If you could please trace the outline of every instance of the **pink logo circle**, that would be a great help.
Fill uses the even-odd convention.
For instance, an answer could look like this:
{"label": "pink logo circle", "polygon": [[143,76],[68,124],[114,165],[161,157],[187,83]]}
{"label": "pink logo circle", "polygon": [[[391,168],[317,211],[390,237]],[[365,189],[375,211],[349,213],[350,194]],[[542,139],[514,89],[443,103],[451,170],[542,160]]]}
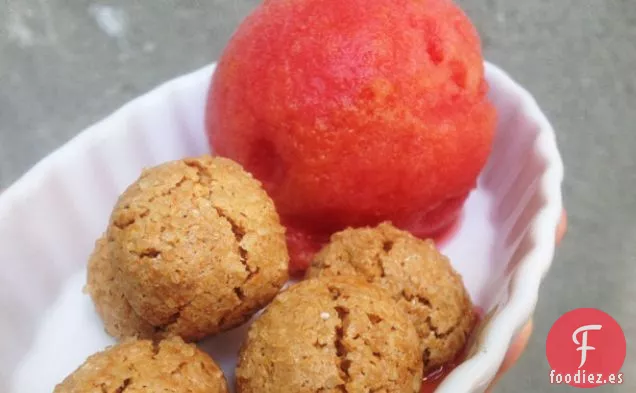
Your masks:
{"label": "pink logo circle", "polygon": [[619,324],[608,314],[600,310],[591,308],[581,308],[570,311],[558,319],[552,327],[547,337],[546,348],[547,359],[552,369],[550,376],[550,383],[566,384],[576,387],[586,388],[595,387],[607,384],[622,384],[622,375],[620,371],[626,356],[626,341],[624,333]]}

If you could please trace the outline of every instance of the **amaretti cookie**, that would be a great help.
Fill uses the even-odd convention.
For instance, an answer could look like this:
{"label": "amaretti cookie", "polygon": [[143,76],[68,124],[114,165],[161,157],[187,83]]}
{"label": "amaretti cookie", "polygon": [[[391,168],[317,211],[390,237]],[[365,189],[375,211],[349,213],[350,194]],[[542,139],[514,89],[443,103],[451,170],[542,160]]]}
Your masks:
{"label": "amaretti cookie", "polygon": [[227,393],[228,389],[224,375],[216,363],[207,355],[192,344],[185,344],[178,336],[158,343],[147,340],[128,339],[91,356],[76,370],[54,389],[54,393],[123,393],[141,393],[152,392],[175,393],[185,392],[194,393]]}
{"label": "amaretti cookie", "polygon": [[389,223],[383,223],[375,228],[366,227],[354,229],[348,229],[332,235],[330,242],[315,256],[307,273],[308,277],[329,280],[336,276],[359,276],[387,290],[402,308],[406,311],[416,328],[423,345],[423,358],[426,372],[454,359],[463,348],[473,326],[475,318],[472,304],[461,277],[452,267],[449,260],[436,249],[433,241],[418,239],[407,232],[397,229]]}
{"label": "amaretti cookie", "polygon": [[328,279],[316,279],[300,282],[278,295],[250,328],[239,357],[239,362],[236,371],[236,393],[252,393],[345,392],[352,393],[373,392],[396,393],[414,393],[419,391],[422,375],[421,347],[414,326],[402,309],[398,307],[384,290],[355,277],[335,277]]}
{"label": "amaretti cookie", "polygon": [[145,338],[161,338],[177,334],[189,342],[237,326],[271,301],[288,278],[288,257],[284,231],[273,203],[257,181],[237,164],[227,159],[204,156],[199,158],[169,162],[144,171],[139,179],[122,194],[114,208],[105,237],[99,241],[89,262],[87,291],[92,297],[109,333],[118,338],[133,336]]}

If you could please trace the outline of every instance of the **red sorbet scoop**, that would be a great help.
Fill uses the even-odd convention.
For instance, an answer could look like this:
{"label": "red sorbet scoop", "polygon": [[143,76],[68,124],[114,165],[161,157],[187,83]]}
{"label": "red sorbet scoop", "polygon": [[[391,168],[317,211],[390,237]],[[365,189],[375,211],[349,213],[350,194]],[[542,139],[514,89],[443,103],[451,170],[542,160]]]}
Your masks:
{"label": "red sorbet scoop", "polygon": [[387,219],[423,238],[442,231],[456,219],[490,152],[496,118],[494,108],[486,98],[487,89],[478,34],[466,15],[449,0],[269,0],[260,5],[242,24],[229,43],[216,69],[208,99],[206,126],[214,152],[237,161],[263,182],[290,231],[293,271],[302,271],[314,250],[333,232],[348,226],[374,225]]}

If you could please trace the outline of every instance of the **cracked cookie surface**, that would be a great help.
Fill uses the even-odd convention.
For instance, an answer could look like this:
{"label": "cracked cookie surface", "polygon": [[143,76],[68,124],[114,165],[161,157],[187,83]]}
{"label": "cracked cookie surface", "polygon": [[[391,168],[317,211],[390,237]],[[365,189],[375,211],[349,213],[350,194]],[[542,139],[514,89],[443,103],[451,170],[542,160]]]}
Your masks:
{"label": "cracked cookie surface", "polygon": [[76,370],[54,389],[54,393],[129,393],[154,392],[175,393],[179,392],[202,393],[228,393],[227,385],[224,375],[214,360],[191,344],[184,343],[180,338],[175,337],[158,343],[147,340],[128,339],[91,356]]}
{"label": "cracked cookie surface", "polygon": [[371,392],[398,393],[418,392],[421,384],[422,370],[421,348],[415,328],[404,312],[396,306],[387,292],[356,277],[335,277],[327,280],[319,279],[307,280],[294,285],[278,295],[251,327],[240,354],[236,374],[237,393],[354,393]]}
{"label": "cracked cookie surface", "polygon": [[89,261],[87,291],[92,297],[109,333],[118,338],[133,336],[144,338],[160,338],[177,335],[190,342],[238,326],[271,301],[288,278],[288,256],[283,229],[273,203],[257,181],[237,164],[227,159],[204,156],[199,158],[169,162],[147,170],[120,197],[112,213],[108,229],[104,237],[97,242],[95,250]]}
{"label": "cracked cookie surface", "polygon": [[384,223],[374,228],[369,227],[345,230],[333,235],[329,243],[315,257],[307,273],[308,278],[320,277],[326,279],[336,276],[358,276],[387,290],[411,318],[422,341],[425,371],[431,371],[445,363],[452,361],[463,348],[474,324],[475,316],[471,302],[460,275],[452,267],[449,260],[436,249],[432,240],[421,240],[404,231],[398,229],[388,223]]}

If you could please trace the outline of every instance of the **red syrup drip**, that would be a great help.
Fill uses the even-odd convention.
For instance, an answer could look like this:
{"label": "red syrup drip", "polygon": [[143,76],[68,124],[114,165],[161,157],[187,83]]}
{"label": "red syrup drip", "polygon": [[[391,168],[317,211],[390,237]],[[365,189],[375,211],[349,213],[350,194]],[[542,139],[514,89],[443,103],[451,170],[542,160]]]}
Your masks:
{"label": "red syrup drip", "polygon": [[288,225],[286,234],[288,251],[290,256],[289,273],[292,278],[300,279],[304,276],[305,272],[309,267],[314,256],[322,247],[328,243],[329,239],[329,235],[317,235],[303,231]]}
{"label": "red syrup drip", "polygon": [[[420,393],[433,393],[450,373],[460,364],[465,360],[467,354],[466,351],[469,348],[464,348],[454,360],[434,370],[427,375],[423,377],[422,387],[421,385]],[[475,333],[475,328],[483,317],[483,310],[479,307],[474,307],[473,311],[475,315],[474,323],[471,331],[471,335]]]}

